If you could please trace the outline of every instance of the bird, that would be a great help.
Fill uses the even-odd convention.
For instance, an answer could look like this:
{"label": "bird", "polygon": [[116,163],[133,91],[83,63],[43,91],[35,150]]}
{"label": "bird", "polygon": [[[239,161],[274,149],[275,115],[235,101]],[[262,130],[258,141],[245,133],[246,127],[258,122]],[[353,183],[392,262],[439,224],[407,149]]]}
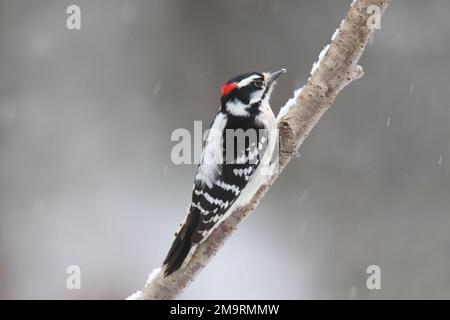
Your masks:
{"label": "bird", "polygon": [[194,179],[192,197],[185,219],[175,234],[175,238],[162,264],[165,277],[184,267],[191,258],[199,244],[206,240],[211,234],[233,211],[248,204],[259,188],[267,181],[273,167],[273,158],[278,140],[276,120],[269,104],[269,100],[274,86],[279,76],[287,72],[285,68],[274,72],[250,72],[235,76],[222,85],[219,109],[211,125],[203,147],[199,165]]}

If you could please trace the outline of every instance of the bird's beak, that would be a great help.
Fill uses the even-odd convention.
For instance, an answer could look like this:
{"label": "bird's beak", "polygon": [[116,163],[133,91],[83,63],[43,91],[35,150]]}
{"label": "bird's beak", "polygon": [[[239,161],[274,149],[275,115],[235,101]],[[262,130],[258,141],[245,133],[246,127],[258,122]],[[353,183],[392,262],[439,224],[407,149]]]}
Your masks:
{"label": "bird's beak", "polygon": [[279,70],[275,72],[271,73],[270,74],[268,78],[267,82],[269,85],[273,83],[278,77],[287,72],[287,70],[283,68],[284,69]]}

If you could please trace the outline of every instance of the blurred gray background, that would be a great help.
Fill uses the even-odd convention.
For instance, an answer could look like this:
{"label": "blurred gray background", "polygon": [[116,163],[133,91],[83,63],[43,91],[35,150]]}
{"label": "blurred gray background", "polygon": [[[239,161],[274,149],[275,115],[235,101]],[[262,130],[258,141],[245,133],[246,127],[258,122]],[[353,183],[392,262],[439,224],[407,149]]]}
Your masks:
{"label": "blurred gray background", "polygon": [[[140,0],[120,1],[0,0],[0,299],[44,299],[122,299],[143,286],[149,272],[160,264],[189,202],[195,165],[174,166],[170,159],[172,130],[179,128],[193,129],[193,121],[202,120],[206,130],[218,107],[221,83],[245,71],[289,69],[273,93],[272,106],[276,113],[296,88],[304,84],[318,55],[344,17],[352,1],[225,1]],[[446,0],[418,1],[394,0],[373,40],[361,61],[367,75],[344,90],[301,148],[301,157],[292,161],[259,206],[182,296],[186,298],[240,298],[259,299],[334,298],[345,299],[450,298],[450,113],[449,100],[450,68],[450,2]],[[70,3],[82,6],[82,30],[67,31],[65,10]],[[82,268],[82,290],[66,289],[66,267],[75,264]],[[380,265],[382,290],[366,289],[367,265]]]}

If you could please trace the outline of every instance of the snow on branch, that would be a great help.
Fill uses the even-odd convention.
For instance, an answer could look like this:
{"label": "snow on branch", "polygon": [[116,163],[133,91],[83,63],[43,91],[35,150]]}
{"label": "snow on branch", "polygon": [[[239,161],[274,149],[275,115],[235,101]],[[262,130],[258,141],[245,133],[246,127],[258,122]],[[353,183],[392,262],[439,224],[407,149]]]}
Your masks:
{"label": "snow on branch", "polygon": [[[182,292],[207,264],[242,221],[253,212],[265,194],[287,164],[297,153],[300,146],[322,116],[334,101],[338,93],[349,84],[363,75],[363,69],[357,64],[372,34],[375,30],[373,20],[380,18],[389,4],[390,0],[353,0],[346,17],[333,35],[330,44],[326,46],[319,55],[319,59],[313,66],[310,77],[304,87],[295,91],[294,95],[281,110],[277,118],[278,126],[280,132],[279,151],[279,166],[268,182],[258,190],[249,204],[235,211],[202,243],[198,247],[193,256],[186,266],[167,277],[163,276],[161,269],[155,269],[150,275],[144,288],[128,298],[131,299],[173,299],[179,296]],[[380,14],[379,18],[373,15]]]}

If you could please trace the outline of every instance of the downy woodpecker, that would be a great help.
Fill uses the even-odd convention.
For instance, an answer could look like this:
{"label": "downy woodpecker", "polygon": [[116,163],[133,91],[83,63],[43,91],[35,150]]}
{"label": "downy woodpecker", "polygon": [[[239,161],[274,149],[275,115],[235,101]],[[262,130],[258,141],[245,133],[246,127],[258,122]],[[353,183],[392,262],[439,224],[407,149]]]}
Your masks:
{"label": "downy woodpecker", "polygon": [[209,236],[215,228],[221,224],[234,210],[247,204],[262,184],[266,182],[272,166],[271,162],[277,141],[276,120],[269,104],[269,99],[276,79],[287,70],[283,69],[276,72],[270,73],[253,72],[240,75],[231,79],[221,87],[221,106],[213,121],[202,151],[201,161],[196,174],[193,187],[192,199],[185,220],[175,234],[175,238],[163,264],[165,276],[169,275],[182,267],[189,261],[197,246]]}

